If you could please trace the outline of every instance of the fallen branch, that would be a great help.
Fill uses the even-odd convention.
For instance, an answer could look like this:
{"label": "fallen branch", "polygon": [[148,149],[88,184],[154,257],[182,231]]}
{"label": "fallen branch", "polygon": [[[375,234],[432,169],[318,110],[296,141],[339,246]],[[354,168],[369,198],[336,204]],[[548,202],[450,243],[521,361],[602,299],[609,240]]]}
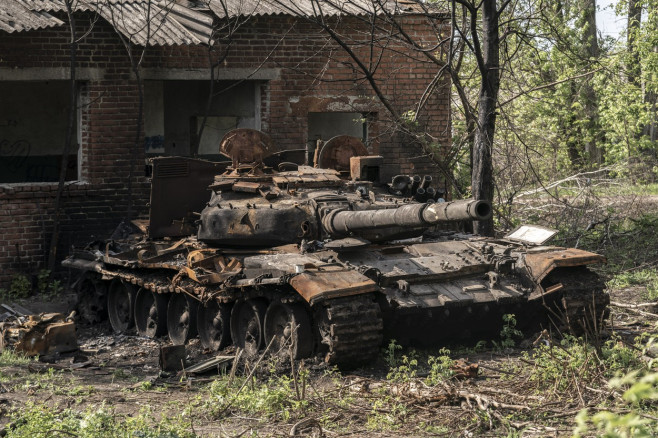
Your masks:
{"label": "fallen branch", "polygon": [[629,312],[648,317],[657,318],[658,320],[658,314],[647,312],[640,310],[639,310],[631,305],[629,305],[613,301],[610,301],[610,305],[628,310]]}

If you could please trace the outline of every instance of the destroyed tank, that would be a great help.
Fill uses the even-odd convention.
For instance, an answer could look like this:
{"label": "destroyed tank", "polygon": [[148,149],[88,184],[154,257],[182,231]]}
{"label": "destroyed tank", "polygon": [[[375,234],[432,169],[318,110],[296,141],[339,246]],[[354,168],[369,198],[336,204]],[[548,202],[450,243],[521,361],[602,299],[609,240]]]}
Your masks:
{"label": "destroyed tank", "polygon": [[390,184],[380,182],[382,157],[369,155],[360,140],[345,136],[333,138],[314,154],[315,167],[293,163],[304,159],[302,151],[277,152],[267,134],[242,128],[226,134],[220,151],[232,160],[224,164],[171,156],[153,159],[149,221],[137,221],[119,228],[111,238],[74,251],[61,265],[84,271],[78,283],[80,315],[94,324],[107,317],[114,332],[133,331],[148,337],[168,336],[174,344],[183,344],[198,334],[202,346],[217,351],[233,344],[252,356],[263,350],[300,359],[317,354],[333,365],[350,366],[370,361],[377,356],[384,339],[394,339],[401,345],[431,346],[498,336],[505,314],[515,314],[519,328],[532,330],[552,324],[583,330],[594,329],[606,315],[608,300],[601,281],[587,266],[605,261],[602,256],[585,251],[544,245],[555,232],[541,227],[523,226],[504,238],[483,238],[452,230],[450,225],[491,218],[491,204],[478,200],[443,201],[443,192],[432,186],[431,177],[397,175]]}

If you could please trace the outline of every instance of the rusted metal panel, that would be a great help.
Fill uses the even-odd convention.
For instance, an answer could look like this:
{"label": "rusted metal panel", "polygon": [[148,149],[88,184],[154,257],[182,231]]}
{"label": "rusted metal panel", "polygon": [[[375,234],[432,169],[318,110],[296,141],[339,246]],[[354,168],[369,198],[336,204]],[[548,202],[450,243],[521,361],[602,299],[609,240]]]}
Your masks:
{"label": "rusted metal panel", "polygon": [[214,181],[214,176],[221,173],[225,170],[228,163],[216,163],[197,159],[177,157],[152,158],[153,173],[152,177],[149,228],[149,238],[159,238],[171,236],[183,236],[193,234],[195,231],[193,214],[202,210],[206,205],[210,196],[208,186]]}
{"label": "rusted metal panel", "polygon": [[342,135],[331,138],[324,144],[319,154],[318,162],[318,166],[322,168],[334,169],[340,171],[350,171],[350,158],[358,156],[364,156],[368,155],[368,150],[361,140],[358,138],[346,135]]}
{"label": "rusted metal panel", "polygon": [[232,165],[233,169],[237,169],[241,165],[246,165],[250,163],[261,163],[265,157],[267,157],[276,151],[276,147],[269,136],[263,132],[252,129],[241,128],[230,131],[222,140],[220,146],[220,152],[232,158]]}
{"label": "rusted metal panel", "polygon": [[292,278],[289,282],[295,290],[307,301],[312,304],[319,300],[331,298],[363,294],[378,291],[379,288],[374,281],[355,271],[351,270],[337,270],[321,271],[306,271]]}
{"label": "rusted metal panel", "polygon": [[570,267],[594,264],[605,263],[606,259],[604,256],[574,248],[565,248],[539,252],[528,252],[525,256],[525,262],[529,272],[537,283],[539,282],[549,274],[553,269],[561,267]]}
{"label": "rusted metal panel", "polygon": [[72,321],[68,321],[65,315],[57,313],[49,313],[51,314],[31,315],[0,324],[0,350],[12,346],[17,351],[29,356],[44,355],[78,350],[75,325]]}

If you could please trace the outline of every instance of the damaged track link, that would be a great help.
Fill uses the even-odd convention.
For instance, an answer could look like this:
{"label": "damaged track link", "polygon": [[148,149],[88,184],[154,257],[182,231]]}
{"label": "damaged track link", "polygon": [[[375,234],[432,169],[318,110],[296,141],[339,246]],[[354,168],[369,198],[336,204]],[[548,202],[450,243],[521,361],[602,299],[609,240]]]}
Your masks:
{"label": "damaged track link", "polygon": [[[278,289],[263,288],[237,291],[225,290],[220,294],[211,291],[204,286],[196,284],[194,294],[181,292],[186,288],[195,284],[183,281],[176,287],[170,287],[169,282],[170,273],[162,272],[158,274],[149,271],[148,275],[135,275],[136,271],[120,270],[104,271],[104,281],[99,274],[93,276],[97,282],[104,283],[107,291],[113,281],[120,280],[123,284],[134,284],[133,297],[129,300],[134,302],[137,291],[143,289],[154,293],[168,302],[175,296],[214,296],[220,306],[225,306],[231,316],[225,315],[232,320],[235,313],[229,310],[237,303],[261,302],[261,306],[259,327],[264,328],[267,323],[264,317],[270,307],[279,306],[283,303],[288,303],[286,308],[308,309],[301,312],[308,314],[309,323],[301,324],[298,328],[304,327],[306,332],[298,335],[296,342],[302,342],[304,346],[295,346],[295,358],[299,359],[310,356],[315,352],[322,355],[326,363],[343,367],[351,367],[364,364],[375,359],[379,352],[383,338],[383,321],[380,307],[374,293],[338,298],[332,298],[316,303],[309,309],[307,305],[303,305],[298,295]],[[172,342],[180,344],[172,335],[171,327],[156,330],[146,333],[144,328],[138,323],[139,317],[135,316],[135,322],[131,323],[124,321],[125,330],[132,330],[135,325],[139,333],[152,337],[164,335],[168,331]],[[263,339],[254,345],[245,346],[238,340],[232,338],[237,327],[233,327],[228,341],[248,350],[253,354],[265,347],[269,343],[269,339],[264,339],[265,333],[261,331],[257,337]],[[136,314],[142,308],[133,303],[130,310]],[[154,315],[150,315],[141,317],[144,321],[152,319]],[[228,346],[226,341],[216,344],[222,347]],[[239,331],[251,332],[250,327]],[[152,309],[146,309],[146,313],[152,313]],[[201,306],[199,299],[193,299]],[[230,323],[221,329],[228,329]],[[204,347],[213,348],[205,343]],[[282,340],[274,344],[286,342]]]}
{"label": "damaged track link", "polygon": [[353,366],[365,363],[374,359],[378,353],[383,340],[383,320],[380,307],[373,294],[355,296],[328,300],[320,304],[316,312],[321,344],[328,349],[325,356],[325,361],[331,364],[337,364]]}

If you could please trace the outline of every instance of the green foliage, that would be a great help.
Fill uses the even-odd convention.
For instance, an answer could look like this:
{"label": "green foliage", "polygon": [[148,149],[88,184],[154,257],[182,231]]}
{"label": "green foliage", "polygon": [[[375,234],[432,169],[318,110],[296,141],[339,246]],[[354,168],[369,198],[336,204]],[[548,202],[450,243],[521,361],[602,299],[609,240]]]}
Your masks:
{"label": "green foliage", "polygon": [[450,357],[450,350],[443,348],[439,350],[439,356],[429,356],[427,362],[430,368],[428,376],[425,380],[426,384],[433,386],[453,376],[454,372],[452,369],[454,362]]}
{"label": "green foliage", "polygon": [[371,411],[367,417],[366,427],[371,430],[381,431],[396,430],[403,426],[409,414],[410,410],[409,406],[396,400],[391,399],[388,397],[383,397],[374,401]]}
{"label": "green foliage", "polygon": [[642,270],[629,271],[623,272],[614,276],[607,284],[609,288],[619,289],[634,286],[642,286],[646,288],[648,299],[653,300],[658,299],[658,271],[655,269],[640,269]]}
{"label": "green foliage", "polygon": [[590,435],[619,438],[634,437],[639,438],[656,436],[658,432],[658,424],[654,420],[657,410],[654,404],[649,417],[643,416],[642,408],[650,406],[651,402],[658,400],[658,373],[645,373],[637,370],[620,377],[611,379],[608,385],[612,388],[627,388],[623,394],[623,399],[631,409],[628,413],[621,413],[604,410],[591,415],[586,408],[581,410],[575,419],[576,425],[574,432],[575,437]]}
{"label": "green foliage", "polygon": [[70,409],[60,409],[41,404],[29,402],[13,413],[10,419],[12,426],[6,429],[6,438],[28,438],[54,436],[74,436],[80,438],[134,437],[139,438],[191,438],[196,436],[192,430],[190,422],[179,416],[163,415],[161,419],[156,419],[150,411],[144,410],[135,416],[124,417],[109,410],[104,406],[93,408],[80,412]]}
{"label": "green foliage", "polygon": [[391,366],[386,379],[393,382],[408,382],[412,380],[417,379],[419,375],[427,376],[423,379],[426,385],[433,386],[440,382],[450,378],[454,373],[452,369],[454,362],[450,356],[450,351],[446,348],[441,348],[436,356],[427,354],[426,359],[420,359],[418,353],[412,350],[409,352],[409,356],[405,355],[401,356],[400,360],[395,362],[394,366]]}
{"label": "green foliage", "polygon": [[[214,381],[209,388],[209,397],[204,404],[207,411],[212,415],[218,416],[230,411],[238,411],[250,414],[260,415],[272,419],[288,420],[295,414],[302,412],[307,408],[308,404],[304,393],[297,393],[293,379],[285,375],[272,375],[265,381],[261,382],[254,378],[248,381],[242,377],[230,378],[225,376]],[[298,386],[305,385],[305,381],[308,377],[307,371],[300,371],[298,377]]]}
{"label": "green foliage", "polygon": [[401,358],[401,362],[397,367],[392,367],[387,375],[387,380],[397,382],[407,382],[417,377],[418,364],[418,360],[415,358],[410,358],[404,354]]}
{"label": "green foliage", "polygon": [[28,277],[22,274],[14,275],[10,283],[9,289],[0,289],[0,299],[5,299],[9,300],[26,298],[30,296],[32,292],[32,285]]}
{"label": "green foliage", "polygon": [[504,325],[500,333],[500,344],[494,341],[493,342],[494,346],[499,349],[513,348],[516,344],[515,338],[517,339],[522,337],[524,335],[520,330],[516,329],[517,322],[514,314],[506,314],[502,316]]}
{"label": "green foliage", "polygon": [[536,382],[540,388],[553,387],[562,391],[572,388],[576,382],[588,382],[594,386],[599,376],[613,377],[618,372],[640,366],[641,362],[635,350],[614,339],[608,340],[601,346],[600,351],[582,339],[570,336],[566,336],[558,345],[539,345],[532,353],[524,352],[523,356],[528,361],[532,361],[535,365],[530,375],[530,380]]}
{"label": "green foliage", "polygon": [[37,289],[39,293],[44,294],[56,295],[62,291],[63,287],[60,280],[51,280],[51,271],[46,269],[41,269],[37,274]]}
{"label": "green foliage", "polygon": [[387,347],[382,351],[384,360],[386,364],[390,367],[394,367],[398,365],[399,360],[397,356],[397,352],[401,350],[402,346],[398,344],[394,338],[389,343]]}
{"label": "green foliage", "polygon": [[0,367],[15,366],[19,366],[28,364],[31,360],[30,358],[12,350],[5,348],[0,353]]}

